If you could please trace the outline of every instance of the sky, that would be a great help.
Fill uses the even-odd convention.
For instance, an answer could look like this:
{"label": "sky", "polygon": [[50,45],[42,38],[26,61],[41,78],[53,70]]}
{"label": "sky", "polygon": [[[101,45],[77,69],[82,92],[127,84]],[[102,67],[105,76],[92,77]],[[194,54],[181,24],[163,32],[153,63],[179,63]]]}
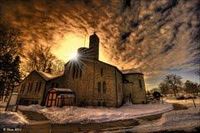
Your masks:
{"label": "sky", "polygon": [[88,46],[88,36],[96,32],[100,39],[100,60],[116,66],[121,70],[144,72],[146,84],[147,89],[157,87],[158,83],[163,79],[165,75],[171,73],[179,75],[183,77],[183,81],[187,79],[197,82],[200,80],[196,72],[199,68],[200,59],[198,50],[200,43],[199,39],[200,31],[200,4],[199,0],[55,0],[51,1],[45,0],[0,0],[0,21],[6,23],[22,32],[21,39],[24,43],[22,52],[25,53],[35,45],[40,44],[52,46],[52,53],[54,54],[60,59],[67,62],[79,47]]}

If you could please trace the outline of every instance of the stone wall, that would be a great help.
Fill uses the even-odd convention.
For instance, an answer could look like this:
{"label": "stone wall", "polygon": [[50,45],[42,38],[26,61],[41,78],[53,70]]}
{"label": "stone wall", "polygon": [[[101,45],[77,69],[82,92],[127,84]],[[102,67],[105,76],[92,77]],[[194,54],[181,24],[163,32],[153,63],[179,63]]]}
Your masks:
{"label": "stone wall", "polygon": [[88,102],[90,102],[91,97],[93,93],[94,79],[94,66],[93,62],[88,62],[83,66],[82,70],[82,74],[77,76],[76,78],[76,75],[73,79],[73,69],[70,69],[70,65],[67,65],[65,71],[65,78],[64,82],[66,83],[67,88],[68,88],[74,91],[76,96],[76,101],[77,105],[84,104],[88,104]]}
{"label": "stone wall", "polygon": [[82,74],[76,78],[73,78],[73,72],[71,68],[71,71],[69,66],[70,65],[66,66],[65,73],[65,81],[67,84],[67,88],[69,88],[76,92],[76,101],[77,105],[93,105],[98,106],[96,105],[103,106],[120,106],[122,102],[123,93],[122,90],[122,77],[120,72],[116,70],[116,68],[112,66],[102,62],[95,60],[92,60],[88,61],[84,61],[84,65],[82,68]]}
{"label": "stone wall", "polygon": [[[116,81],[115,75],[116,77],[115,68],[102,62],[98,61],[96,61],[95,64],[95,78],[94,99],[93,99],[96,105],[100,104],[105,106],[117,106],[117,99],[116,84],[115,79]],[[98,87],[99,86],[101,87]]]}
{"label": "stone wall", "polygon": [[121,72],[116,69],[115,70],[116,75],[115,80],[116,87],[117,99],[117,106],[121,106],[123,101],[123,81]]}
{"label": "stone wall", "polygon": [[132,102],[133,103],[146,103],[146,96],[145,85],[144,81],[143,74],[137,73],[139,74],[135,73],[132,73],[134,74],[125,74],[124,77],[126,81],[123,85],[124,89],[124,95],[125,101],[128,101],[130,97]]}

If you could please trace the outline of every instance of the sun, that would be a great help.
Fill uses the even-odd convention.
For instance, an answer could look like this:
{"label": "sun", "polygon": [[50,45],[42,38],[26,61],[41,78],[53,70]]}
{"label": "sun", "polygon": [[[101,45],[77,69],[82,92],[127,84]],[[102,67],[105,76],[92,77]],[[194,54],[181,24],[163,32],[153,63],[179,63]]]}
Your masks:
{"label": "sun", "polygon": [[[55,42],[57,42],[52,49],[52,51],[51,52],[59,59],[65,62],[67,62],[71,60],[77,60],[79,56],[77,53],[78,48],[83,47],[89,47],[89,35],[87,36],[83,34],[83,35],[81,34],[67,33],[62,38],[58,36],[56,40],[58,40]],[[99,54],[100,60],[101,60],[105,62],[109,63],[109,59],[100,44],[99,50],[100,56]]]}
{"label": "sun", "polygon": [[65,62],[69,61],[70,60],[77,60],[79,56],[77,52],[78,48],[83,47],[88,47],[88,39],[83,36],[76,34],[66,34],[65,36],[58,41],[56,47],[53,48],[52,53],[61,60]]}
{"label": "sun", "polygon": [[77,61],[79,57],[79,54],[76,52],[71,52],[73,53],[69,54],[69,59],[75,61]]}

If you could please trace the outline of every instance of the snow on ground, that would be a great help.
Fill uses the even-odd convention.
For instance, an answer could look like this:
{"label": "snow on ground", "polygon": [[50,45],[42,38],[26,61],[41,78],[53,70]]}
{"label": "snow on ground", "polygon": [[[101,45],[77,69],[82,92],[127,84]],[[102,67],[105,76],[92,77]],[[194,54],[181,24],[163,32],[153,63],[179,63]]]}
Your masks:
{"label": "snow on ground", "polygon": [[167,131],[165,130],[171,131],[182,130],[189,131],[193,131],[195,127],[200,127],[200,107],[196,108],[193,108],[193,107],[186,110],[171,111],[166,113],[162,115],[161,119],[160,119],[157,121],[151,122],[147,124],[143,125],[141,125],[134,127],[131,129],[126,130],[126,131],[137,132],[141,132],[139,131],[146,132],[152,132]]}
{"label": "snow on ground", "polygon": [[0,114],[0,128],[4,128],[8,126],[9,127],[14,127],[21,126],[27,124],[28,124],[28,122],[26,118],[20,113],[16,112],[1,111]]}
{"label": "snow on ground", "polygon": [[162,124],[166,125],[170,125],[177,122],[182,121],[188,120],[187,121],[193,120],[191,121],[195,120],[199,120],[200,123],[200,110],[199,106],[198,108],[191,107],[193,108],[190,108],[186,110],[182,110],[169,112],[164,114],[163,115],[160,121],[161,124],[164,125]]}
{"label": "snow on ground", "polygon": [[80,123],[78,122],[85,123],[96,122],[98,123],[118,120],[131,119],[143,116],[152,115],[166,112],[172,110],[173,110],[173,108],[171,104],[138,104],[136,105],[126,105],[119,108],[115,108],[97,107],[82,107],[70,106],[66,106],[62,108],[54,107],[49,108],[38,106],[40,105],[20,106],[19,109],[22,110],[35,111],[44,115],[53,123]]}
{"label": "snow on ground", "polygon": [[0,111],[5,111],[5,110],[7,103],[7,102],[0,101]]}
{"label": "snow on ground", "polygon": [[[165,98],[164,101],[168,103],[175,103],[184,105],[188,107],[194,107],[193,100],[191,99],[181,100],[177,100],[174,98]],[[195,99],[194,99],[196,106],[199,106],[200,108],[200,97],[199,97]]]}

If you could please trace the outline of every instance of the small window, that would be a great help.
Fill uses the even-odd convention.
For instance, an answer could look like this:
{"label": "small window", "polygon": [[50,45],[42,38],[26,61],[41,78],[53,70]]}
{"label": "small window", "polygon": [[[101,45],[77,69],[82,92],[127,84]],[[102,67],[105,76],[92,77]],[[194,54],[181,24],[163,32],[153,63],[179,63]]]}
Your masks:
{"label": "small window", "polygon": [[105,95],[106,91],[106,82],[104,80],[103,85],[103,92]]}
{"label": "small window", "polygon": [[24,84],[23,93],[23,95],[27,86],[27,84]]}
{"label": "small window", "polygon": [[139,80],[139,85],[141,89],[142,87],[142,82],[140,78]]}
{"label": "small window", "polygon": [[80,70],[80,79],[82,76],[82,70]]}
{"label": "small window", "polygon": [[122,85],[118,84],[118,90],[120,94],[122,91],[121,86]]}
{"label": "small window", "polygon": [[49,99],[52,99],[53,97],[52,93],[49,94]]}
{"label": "small window", "polygon": [[38,92],[40,92],[41,87],[42,83],[43,82],[39,82],[38,88]]}
{"label": "small window", "polygon": [[101,68],[101,76],[103,76],[103,68]]}
{"label": "small window", "polygon": [[101,82],[98,82],[98,93],[101,93]]}
{"label": "small window", "polygon": [[35,94],[37,92],[38,88],[38,82],[36,82],[35,90]]}
{"label": "small window", "polygon": [[54,93],[53,96],[53,100],[56,100],[56,93]]}
{"label": "small window", "polygon": [[75,76],[76,80],[79,76],[79,72],[78,69],[76,69]]}
{"label": "small window", "polygon": [[22,84],[21,88],[20,93],[23,94],[25,89],[25,84]]}
{"label": "small window", "polygon": [[30,91],[32,91],[33,87],[33,82],[31,82],[30,85]]}
{"label": "small window", "polygon": [[30,83],[28,83],[27,90],[27,94],[29,92],[30,88]]}

